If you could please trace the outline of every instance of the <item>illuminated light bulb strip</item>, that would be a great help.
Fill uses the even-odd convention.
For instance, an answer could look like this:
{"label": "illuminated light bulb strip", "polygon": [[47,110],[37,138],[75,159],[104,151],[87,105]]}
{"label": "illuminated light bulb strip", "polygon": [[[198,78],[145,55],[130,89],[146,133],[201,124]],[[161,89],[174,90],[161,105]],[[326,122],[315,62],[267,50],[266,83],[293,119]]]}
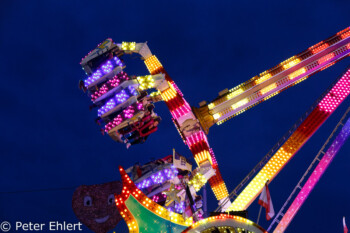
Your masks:
{"label": "illuminated light bulb strip", "polygon": [[[349,38],[348,33],[350,33],[350,26],[342,31],[331,37],[325,40],[320,42],[304,51],[282,62],[276,66],[270,69],[265,71],[258,76],[256,76],[243,83],[242,83],[228,91],[232,92],[240,88],[241,88],[245,91],[263,82],[268,80],[270,75],[272,76],[276,75],[310,57],[311,56],[323,51],[330,46],[340,41]],[[210,103],[210,108],[208,109],[213,109],[214,107],[226,102],[228,97],[224,96]],[[230,93],[226,94],[229,95]]]}
{"label": "illuminated light bulb strip", "polygon": [[335,57],[336,56],[332,53],[330,54],[329,54],[325,56],[318,60],[318,63],[321,64],[322,64],[329,61],[331,59]]}
{"label": "illuminated light bulb strip", "polygon": [[[345,35],[349,32],[350,32],[349,28],[347,28],[339,32],[335,35],[323,41],[322,41],[315,45],[310,47],[310,48],[307,50],[311,52],[311,54],[305,51],[298,55],[304,59],[312,55],[312,54],[316,54],[322,51],[332,45],[340,41],[341,40],[346,39],[348,36]],[[306,54],[307,56],[303,55]]]}
{"label": "illuminated light bulb strip", "polygon": [[[221,200],[227,197],[228,196],[228,192],[225,184],[222,180],[221,182],[214,185],[211,185],[214,192],[215,196],[218,200]],[[210,181],[209,183],[211,184]]]}
{"label": "illuminated light bulb strip", "polygon": [[337,33],[337,35],[341,37],[343,39],[350,37],[350,27],[348,28],[347,28],[343,30],[342,31]]}
{"label": "illuminated light bulb strip", "polygon": [[329,47],[329,45],[327,43],[321,42],[318,44],[314,46],[316,47],[314,47],[310,49],[309,50],[313,53],[311,54],[316,54],[320,52]]}
{"label": "illuminated light bulb strip", "polygon": [[302,68],[298,70],[289,75],[288,78],[290,80],[292,80],[301,75],[305,73],[306,73],[307,69],[306,68]]}
{"label": "illuminated light bulb strip", "polygon": [[244,92],[245,89],[241,88],[237,88],[237,89],[231,91],[230,89],[230,93],[226,95],[226,99],[224,99],[222,98],[217,101],[215,101],[209,104],[208,106],[209,110],[213,109],[215,106],[221,103],[227,101],[225,100],[229,100],[235,97]]}
{"label": "illuminated light bulb strip", "polygon": [[340,104],[350,93],[350,87],[349,89],[350,81],[350,73],[349,71],[342,76],[342,77],[335,85],[331,90],[322,100],[319,104],[320,109],[322,109],[322,110],[330,113],[334,111]]}
{"label": "illuminated light bulb strip", "polygon": [[264,186],[267,179],[272,180],[292,157],[303,145],[322,124],[326,120],[330,114],[323,112],[318,108],[316,108],[291,136],[274,155],[269,161],[261,170],[241,193],[233,203],[229,209],[230,210],[242,210],[247,208],[251,203],[258,195]]}
{"label": "illuminated light bulb strip", "polygon": [[166,103],[170,111],[172,112],[181,107],[184,107],[183,111],[184,110],[188,107],[188,103],[182,98],[177,94],[177,97],[171,100],[170,100],[167,102]]}
{"label": "illuminated light bulb strip", "polygon": [[274,231],[274,233],[280,233],[284,232],[303,204],[328,167],[345,142],[348,138],[350,134],[350,119],[348,119],[346,123],[329,148],[322,158],[319,163],[310,176],[285,214],[284,214],[282,219],[277,226]]}
{"label": "illuminated light bulb strip", "polygon": [[272,90],[277,88],[277,84],[276,83],[272,83],[274,84],[271,84],[268,86],[260,90],[261,95],[263,95],[271,91],[272,91]]}
{"label": "illuminated light bulb strip", "polygon": [[273,76],[269,73],[266,74],[260,77],[256,80],[255,79],[255,84],[259,84],[267,80]]}
{"label": "illuminated light bulb strip", "polygon": [[[227,101],[237,96],[247,90],[254,86],[254,83],[250,83],[246,85],[244,85],[242,84],[237,86],[234,88],[232,88],[226,96],[222,98],[220,98],[212,102],[208,105],[209,109],[213,109],[214,107]],[[257,76],[253,78],[254,80],[259,77]]]}
{"label": "illuminated light bulb strip", "polygon": [[[207,145],[208,143],[207,137],[203,131],[198,131],[200,132],[197,132],[193,134],[186,138],[187,144],[190,148],[195,144],[200,142],[204,140]],[[209,146],[208,147],[209,149]]]}
{"label": "illuminated light bulb strip", "polygon": [[[130,232],[145,232],[145,227],[151,228],[151,226],[159,228],[164,224],[168,224],[170,223],[174,224],[174,227],[180,228],[179,231],[173,231],[179,233],[187,227],[193,223],[193,219],[189,218],[185,220],[181,215],[170,211],[154,202],[138,189],[135,185],[122,167],[118,167],[122,178],[123,185],[123,189],[121,194],[115,196],[115,201],[118,209],[120,213],[126,222],[129,228]],[[153,221],[145,222],[146,218]]]}
{"label": "illuminated light bulb strip", "polygon": [[[245,107],[237,112],[237,108],[233,109],[228,107],[213,115],[214,119],[219,121],[216,123],[219,125],[232,118],[233,117],[238,115],[259,103],[260,103],[280,93],[288,88],[293,86],[299,83],[312,75],[329,67],[339,61],[343,58],[349,54],[349,49],[346,44],[333,52],[315,61],[283,78],[276,82],[277,87],[271,85],[260,90],[260,93],[254,93],[249,96],[249,100]],[[266,93],[269,97],[265,99],[264,93],[265,95]],[[270,93],[273,89],[278,89],[274,92]]]}
{"label": "illuminated light bulb strip", "polygon": [[229,93],[226,98],[228,99],[232,99],[233,97],[237,96],[242,93],[244,92],[243,88],[240,88],[234,91]]}
{"label": "illuminated light bulb strip", "polygon": [[164,101],[167,102],[175,98],[176,96],[176,92],[171,88],[166,89],[165,91],[161,92],[161,95]]}
{"label": "illuminated light bulb strip", "polygon": [[218,166],[215,156],[207,141],[207,138],[204,132],[200,131],[186,138],[186,142],[195,158],[196,163],[199,165],[204,162],[209,161],[212,165],[212,166],[216,171],[215,175],[209,179],[209,183],[217,199],[220,200],[227,197],[228,193],[227,188],[224,182],[220,172]]}
{"label": "illuminated light bulb strip", "polygon": [[172,116],[176,119],[178,119],[182,116],[190,112],[191,110],[191,108],[187,102],[186,102],[181,106],[172,111],[171,112]]}
{"label": "illuminated light bulb strip", "polygon": [[[221,215],[209,217],[201,220],[193,224],[181,233],[198,232],[203,232],[203,230],[200,230],[196,229],[197,227],[202,226],[209,227],[212,225],[216,227],[218,226],[218,224],[214,224],[227,219],[232,219],[241,223],[245,223],[244,224],[253,226],[259,230],[264,233],[268,233],[267,231],[260,226],[253,222],[245,218],[238,216],[231,215],[225,214],[221,214]],[[209,226],[206,225],[211,225]]]}
{"label": "illuminated light bulb strip", "polygon": [[281,63],[281,64],[283,68],[284,69],[288,69],[292,67],[301,62],[301,59],[296,57],[297,56],[294,56],[292,57]]}
{"label": "illuminated light bulb strip", "polygon": [[[151,75],[162,73],[165,75],[165,79],[168,82],[169,88],[161,92],[162,99],[164,100],[171,113],[173,117],[173,121],[181,137],[187,145],[187,140],[179,129],[178,119],[182,117],[186,117],[187,114],[193,114],[191,109],[187,101],[183,98],[183,94],[173,80],[172,80],[156,57],[153,55],[145,60],[145,63]],[[199,143],[197,143],[191,147],[189,146],[192,153],[198,165],[203,162],[208,161],[212,164],[212,157],[209,150],[209,145],[205,136],[205,140],[203,140]],[[216,169],[216,175],[211,178],[211,179],[215,178],[219,181],[215,182],[221,184],[220,188],[215,189],[214,185],[211,185],[213,191],[215,195],[224,198],[228,196],[227,189],[219,171],[218,166]],[[223,194],[218,195],[218,189]]]}
{"label": "illuminated light bulb strip", "polygon": [[162,64],[159,61],[155,55],[152,55],[152,56],[148,58],[144,61],[146,66],[150,73],[151,74],[153,75],[160,71],[161,68],[163,68]]}
{"label": "illuminated light bulb strip", "polygon": [[216,166],[218,165],[215,155],[212,148],[210,148],[209,151],[211,155],[212,159],[213,165]]}
{"label": "illuminated light bulb strip", "polygon": [[239,195],[234,201],[228,210],[244,210],[251,204],[261,191],[267,179],[271,181],[294,155],[306,142],[331,114],[350,93],[350,70],[347,70],[322,99],[317,106],[291,136],[271,158],[268,162]]}
{"label": "illuminated light bulb strip", "polygon": [[171,113],[173,117],[177,120],[182,116],[190,112],[187,110],[190,108],[187,102],[182,98],[181,99],[179,95],[177,97],[167,102],[165,102]]}
{"label": "illuminated light bulb strip", "polygon": [[122,42],[121,49],[125,51],[134,51],[136,48],[136,42]]}
{"label": "illuminated light bulb strip", "polygon": [[221,113],[217,113],[213,115],[213,118],[216,120],[220,118],[221,117]]}
{"label": "illuminated light bulb strip", "polygon": [[118,57],[114,57],[114,58],[107,61],[101,65],[99,69],[98,69],[89,77],[85,80],[84,79],[84,83],[85,87],[87,87],[96,81],[103,77],[109,73],[115,68],[119,66],[119,67],[123,67],[123,63],[121,61]]}
{"label": "illuminated light bulb strip", "polygon": [[212,167],[216,172],[216,174],[212,177],[209,179],[209,183],[212,188],[215,195],[218,200],[221,200],[229,196],[228,191],[226,186],[221,175],[215,155],[211,147],[209,150],[211,156],[212,162]]}
{"label": "illuminated light bulb strip", "polygon": [[[174,81],[167,81],[169,86],[170,87],[160,93],[162,94],[161,95],[166,104],[171,112],[172,116],[176,119],[186,114],[191,110],[189,105],[184,99],[176,90],[173,85]],[[166,80],[170,80],[170,79],[166,73],[165,78]]]}
{"label": "illuminated light bulb strip", "polygon": [[200,152],[199,152],[194,155],[194,158],[197,164],[199,165],[204,162],[208,161],[212,164],[211,158],[210,154],[208,150],[204,150]]}
{"label": "illuminated light bulb strip", "polygon": [[182,98],[183,96],[183,94],[174,81],[168,81],[169,86],[173,88]]}

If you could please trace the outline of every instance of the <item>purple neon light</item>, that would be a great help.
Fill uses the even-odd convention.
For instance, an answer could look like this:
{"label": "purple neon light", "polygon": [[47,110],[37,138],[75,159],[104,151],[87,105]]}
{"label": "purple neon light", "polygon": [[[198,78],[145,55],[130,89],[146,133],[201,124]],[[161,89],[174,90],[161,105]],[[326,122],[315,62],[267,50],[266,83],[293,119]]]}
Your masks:
{"label": "purple neon light", "polygon": [[339,134],[337,136],[313,172],[291,205],[286,213],[283,217],[274,231],[276,233],[284,232],[298,211],[309,195],[312,190],[315,186],[333,159],[345,142],[349,136],[350,132],[350,118],[349,118]]}
{"label": "purple neon light", "polygon": [[165,181],[173,179],[178,173],[177,169],[173,167],[169,168],[160,171],[152,175],[148,178],[137,184],[137,187],[140,189],[147,188],[153,185],[164,183]]}
{"label": "purple neon light", "polygon": [[158,184],[163,183],[165,179],[165,178],[161,171],[151,176],[151,178],[153,182],[153,183]]}
{"label": "purple neon light", "polygon": [[107,61],[101,65],[100,69],[96,70],[93,74],[84,81],[84,85],[87,87],[91,84],[105,75],[109,73],[115,68],[118,66],[122,67],[124,65],[118,57],[114,57],[113,59]]}
{"label": "purple neon light", "polygon": [[179,213],[183,213],[184,209],[185,209],[185,205],[184,202],[179,202],[181,203],[176,203],[175,206],[175,212]]}
{"label": "purple neon light", "polygon": [[116,98],[118,103],[122,103],[126,101],[130,96],[127,94],[125,90],[122,90],[121,92],[115,95],[115,99]]}
{"label": "purple neon light", "polygon": [[[102,108],[98,109],[98,116],[101,116],[109,111],[118,105],[125,102],[125,101],[129,99],[131,95],[138,95],[138,93],[132,86],[127,89],[128,90],[123,90],[118,93],[112,98],[106,102],[106,104],[101,107]],[[123,111],[126,118],[131,118],[134,114],[134,107],[130,106],[125,110]]]}
{"label": "purple neon light", "polygon": [[106,104],[99,109],[98,110],[98,116],[101,116],[112,109],[116,106],[116,103],[113,97],[111,100],[110,98],[109,102],[108,100]]}

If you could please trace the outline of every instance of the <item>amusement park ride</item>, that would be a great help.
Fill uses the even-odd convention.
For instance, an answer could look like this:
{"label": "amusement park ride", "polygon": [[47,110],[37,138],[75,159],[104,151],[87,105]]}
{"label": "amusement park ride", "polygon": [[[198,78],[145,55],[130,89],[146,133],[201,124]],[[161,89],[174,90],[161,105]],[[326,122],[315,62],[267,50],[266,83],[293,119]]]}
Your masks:
{"label": "amusement park ride", "polygon": [[[123,42],[119,44],[108,39],[101,43],[82,60],[81,65],[89,78],[79,82],[80,88],[90,96],[92,103],[91,108],[97,108],[98,116],[96,122],[103,125],[102,131],[118,142],[126,144],[127,147],[144,142],[156,131],[161,119],[154,111],[154,103],[164,101],[169,109],[174,123],[183,141],[190,148],[198,167],[192,171],[192,166],[186,159],[175,152],[170,156],[145,165],[135,165],[129,169],[119,168],[123,185],[121,193],[115,194],[115,204],[131,232],[267,232],[263,228],[241,215],[260,194],[266,182],[271,182],[285,166],[350,93],[350,69],[346,70],[312,106],[305,116],[296,123],[280,141],[230,194],[221,175],[216,158],[207,138],[210,127],[215,124],[219,125],[262,102],[303,81],[312,75],[333,65],[350,54],[350,27],[284,61],[276,66],[231,89],[222,90],[216,99],[209,103],[201,102],[199,107],[190,107],[180,90],[155,55],[151,53],[147,43]],[[342,128],[340,132],[335,131],[331,136],[338,134],[331,146],[324,152],[325,145],[312,163],[317,166],[312,172],[312,165],[301,179],[293,193],[297,195],[288,210],[284,211],[293,196],[291,195],[268,229],[269,232],[284,232],[296,213],[350,133],[350,122],[347,118],[348,110],[337,126]],[[126,67],[121,57],[134,53],[140,54],[150,74],[143,76],[130,76],[122,70]],[[204,185],[208,181],[218,201],[218,207],[212,216],[204,218],[201,198],[197,193]],[[148,95],[150,89],[155,90]]]}

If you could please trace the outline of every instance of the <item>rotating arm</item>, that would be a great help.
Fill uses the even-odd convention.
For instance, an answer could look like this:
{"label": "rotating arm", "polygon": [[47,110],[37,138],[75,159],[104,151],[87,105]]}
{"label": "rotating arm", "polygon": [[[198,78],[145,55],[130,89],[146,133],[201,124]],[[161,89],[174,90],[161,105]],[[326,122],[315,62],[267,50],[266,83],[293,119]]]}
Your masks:
{"label": "rotating arm", "polygon": [[350,55],[350,27],[329,38],[286,60],[274,67],[231,89],[222,91],[216,99],[207,105],[193,109],[197,117],[206,133],[208,133],[210,127],[216,123],[219,125],[260,103],[303,81],[312,75],[329,67],[346,57]]}

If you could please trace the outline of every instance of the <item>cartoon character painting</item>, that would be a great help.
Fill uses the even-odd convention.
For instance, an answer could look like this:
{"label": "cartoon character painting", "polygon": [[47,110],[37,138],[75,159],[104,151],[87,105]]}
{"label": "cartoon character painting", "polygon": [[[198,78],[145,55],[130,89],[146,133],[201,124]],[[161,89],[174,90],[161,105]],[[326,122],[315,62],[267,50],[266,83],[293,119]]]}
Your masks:
{"label": "cartoon character painting", "polygon": [[78,187],[75,191],[73,195],[72,202],[72,207],[75,214],[80,221],[91,230],[96,233],[105,233],[115,228],[118,223],[122,219],[117,208],[115,204],[114,197],[115,194],[120,194],[122,189],[122,183],[119,181],[115,181],[107,183],[92,185],[82,185]]}

